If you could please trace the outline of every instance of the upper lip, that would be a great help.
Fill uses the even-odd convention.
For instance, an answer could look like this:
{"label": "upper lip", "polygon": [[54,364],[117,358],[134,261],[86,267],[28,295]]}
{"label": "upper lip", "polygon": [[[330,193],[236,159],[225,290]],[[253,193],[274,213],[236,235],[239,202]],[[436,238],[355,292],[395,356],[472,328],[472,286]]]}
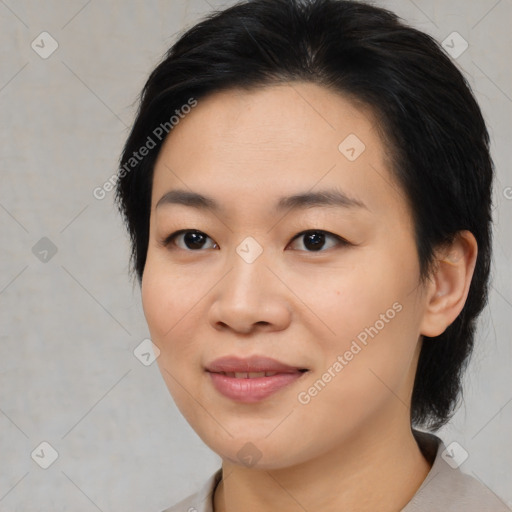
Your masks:
{"label": "upper lip", "polygon": [[206,371],[213,373],[218,373],[233,372],[238,373],[247,372],[266,372],[293,373],[305,370],[304,368],[291,366],[274,359],[264,356],[255,355],[245,358],[234,356],[227,356],[216,359],[206,366]]}

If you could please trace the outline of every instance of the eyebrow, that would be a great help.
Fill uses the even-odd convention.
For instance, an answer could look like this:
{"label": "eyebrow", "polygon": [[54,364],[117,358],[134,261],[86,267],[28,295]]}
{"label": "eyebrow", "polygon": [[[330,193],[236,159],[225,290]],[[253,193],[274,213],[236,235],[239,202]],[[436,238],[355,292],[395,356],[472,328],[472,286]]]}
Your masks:
{"label": "eyebrow", "polygon": [[[275,212],[277,213],[283,210],[290,210],[303,209],[313,207],[323,207],[330,206],[346,208],[360,208],[369,209],[363,202],[350,196],[338,189],[330,189],[316,192],[306,192],[283,197],[278,200],[275,207]],[[198,193],[184,190],[171,190],[162,196],[156,204],[155,209],[166,204],[178,204],[202,210],[207,210],[215,212],[219,212],[223,209],[219,203],[212,198]]]}

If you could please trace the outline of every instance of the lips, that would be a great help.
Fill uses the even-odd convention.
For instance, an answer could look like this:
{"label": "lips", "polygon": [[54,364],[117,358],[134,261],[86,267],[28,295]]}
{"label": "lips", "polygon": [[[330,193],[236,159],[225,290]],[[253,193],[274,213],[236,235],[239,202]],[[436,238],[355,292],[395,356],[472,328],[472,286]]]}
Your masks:
{"label": "lips", "polygon": [[254,375],[258,373],[292,373],[305,371],[305,369],[288,365],[274,359],[263,356],[253,356],[246,358],[241,358],[234,356],[227,356],[215,360],[206,367],[206,370],[212,373],[232,373],[247,374],[249,375],[241,378],[247,378],[260,377],[263,375]]}
{"label": "lips", "polygon": [[275,375],[279,372],[261,371],[263,372],[213,372],[218,373],[225,375],[229,377],[236,378],[251,379],[253,378],[270,377]]}
{"label": "lips", "polygon": [[260,401],[288,386],[300,379],[307,369],[291,366],[270,358],[262,356],[252,356],[248,358],[241,358],[233,356],[229,356],[214,360],[205,369],[209,374],[214,388],[225,397],[238,402],[252,403]]}

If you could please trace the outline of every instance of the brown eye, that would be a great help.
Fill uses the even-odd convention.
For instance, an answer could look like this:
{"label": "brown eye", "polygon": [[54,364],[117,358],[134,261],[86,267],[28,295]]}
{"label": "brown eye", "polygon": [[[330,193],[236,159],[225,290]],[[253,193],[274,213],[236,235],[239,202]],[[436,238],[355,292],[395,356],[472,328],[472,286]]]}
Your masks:
{"label": "brown eye", "polygon": [[[181,230],[170,235],[164,240],[163,245],[167,246],[172,243],[182,249],[194,251],[206,248],[217,248],[217,245],[209,236],[202,232],[197,230]],[[210,239],[213,245],[208,246],[207,241]]]}
{"label": "brown eye", "polygon": [[302,248],[303,246],[307,252],[317,252],[334,247],[338,245],[348,245],[347,241],[336,235],[320,230],[311,230],[300,233],[296,236],[292,242],[296,240],[302,240]]}

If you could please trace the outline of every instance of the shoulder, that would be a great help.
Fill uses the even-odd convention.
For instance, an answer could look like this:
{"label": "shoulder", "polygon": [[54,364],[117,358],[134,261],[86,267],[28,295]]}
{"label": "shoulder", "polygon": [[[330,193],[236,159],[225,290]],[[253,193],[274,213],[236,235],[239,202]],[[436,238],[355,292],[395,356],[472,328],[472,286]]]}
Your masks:
{"label": "shoulder", "polygon": [[209,477],[200,490],[184,499],[171,507],[161,512],[213,512],[212,498],[215,489],[222,476],[222,470],[218,469],[214,474]]}
{"label": "shoulder", "polygon": [[510,512],[509,508],[488,488],[475,478],[463,472],[455,462],[453,450],[448,450],[442,441],[432,434],[415,432],[418,442],[428,457],[428,451],[433,455],[433,464],[431,470],[411,501],[407,505],[401,512],[420,512],[424,511],[433,512]]}

